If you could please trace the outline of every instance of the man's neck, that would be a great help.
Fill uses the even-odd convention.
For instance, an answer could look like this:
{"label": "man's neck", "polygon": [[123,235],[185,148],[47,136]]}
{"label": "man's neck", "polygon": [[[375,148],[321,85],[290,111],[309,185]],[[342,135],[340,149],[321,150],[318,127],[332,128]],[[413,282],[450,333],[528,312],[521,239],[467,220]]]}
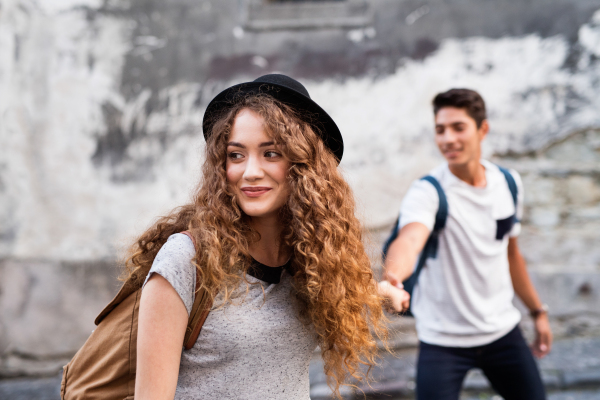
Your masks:
{"label": "man's neck", "polygon": [[485,169],[478,158],[472,160],[465,164],[457,165],[449,165],[449,168],[453,175],[470,185],[477,187],[485,187],[487,184],[485,173]]}

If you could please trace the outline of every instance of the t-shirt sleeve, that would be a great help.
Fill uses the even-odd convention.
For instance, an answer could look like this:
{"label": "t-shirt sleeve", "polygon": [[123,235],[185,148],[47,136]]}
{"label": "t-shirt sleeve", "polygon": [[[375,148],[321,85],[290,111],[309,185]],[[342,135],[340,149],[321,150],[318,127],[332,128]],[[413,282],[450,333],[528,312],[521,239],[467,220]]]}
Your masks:
{"label": "t-shirt sleeve", "polygon": [[167,280],[173,287],[179,295],[184,304],[189,315],[194,301],[196,269],[192,262],[195,255],[195,249],[193,243],[189,237],[183,234],[174,234],[169,237],[167,241],[158,252],[144,283],[144,286],[153,273],[157,273]]}
{"label": "t-shirt sleeve", "polygon": [[439,198],[435,187],[429,182],[422,180],[417,180],[412,184],[402,202],[400,213],[400,229],[409,224],[414,222],[418,222],[424,224],[432,232],[435,222],[435,218],[439,204]]}
{"label": "t-shirt sleeve", "polygon": [[523,217],[524,203],[524,192],[523,183],[519,173],[512,169],[510,171],[516,183],[518,192],[517,197],[516,217],[518,222],[515,223],[509,233],[509,237],[518,237],[521,231],[521,221]]}

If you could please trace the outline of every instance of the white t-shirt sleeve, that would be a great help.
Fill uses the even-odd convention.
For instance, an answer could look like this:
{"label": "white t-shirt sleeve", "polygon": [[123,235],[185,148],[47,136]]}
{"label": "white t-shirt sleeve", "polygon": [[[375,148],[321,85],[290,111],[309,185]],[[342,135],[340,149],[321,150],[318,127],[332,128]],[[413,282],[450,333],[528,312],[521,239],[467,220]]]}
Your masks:
{"label": "white t-shirt sleeve", "polygon": [[430,182],[423,180],[416,180],[410,187],[402,202],[400,213],[400,229],[409,224],[414,222],[418,222],[424,224],[432,232],[435,223],[435,219],[439,205],[439,199],[436,188]]}
{"label": "white t-shirt sleeve", "polygon": [[144,286],[153,273],[157,273],[167,280],[173,287],[179,295],[184,304],[189,316],[193,304],[195,292],[196,268],[191,261],[195,255],[195,249],[193,243],[189,237],[183,234],[174,234],[169,237],[167,241],[158,252],[144,283]]}
{"label": "white t-shirt sleeve", "polygon": [[518,222],[516,222],[509,233],[509,237],[518,237],[522,229],[520,220],[521,221],[523,217],[524,203],[524,192],[523,183],[519,173],[511,168],[510,172],[514,179],[518,189],[517,200],[516,215]]}

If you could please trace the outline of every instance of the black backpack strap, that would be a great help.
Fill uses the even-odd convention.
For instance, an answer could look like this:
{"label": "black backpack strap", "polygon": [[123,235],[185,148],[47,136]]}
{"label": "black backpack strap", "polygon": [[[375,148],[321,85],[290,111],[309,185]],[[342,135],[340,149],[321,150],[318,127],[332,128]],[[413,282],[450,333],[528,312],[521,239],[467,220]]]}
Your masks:
{"label": "black backpack strap", "polygon": [[[432,246],[433,253],[428,255],[434,257],[437,255],[437,236],[439,233],[445,226],[448,213],[448,202],[445,193],[436,178],[429,175],[421,178],[421,180],[425,180],[432,184],[436,190],[438,195],[439,203],[438,209],[436,215],[434,227],[432,232],[436,237],[434,246]],[[400,221],[400,215],[394,224],[390,235],[384,243],[382,251],[383,260],[384,261],[391,244],[397,237],[399,233]]]}
{"label": "black backpack strap", "polygon": [[391,244],[397,237],[399,233],[400,217],[400,215],[396,220],[389,236],[384,243],[382,251],[382,261],[385,261],[386,256],[388,251]]}
{"label": "black backpack strap", "polygon": [[498,166],[498,167],[504,176],[510,191],[514,203],[515,209],[515,214],[513,218],[515,222],[519,222],[518,221],[516,214],[518,199],[518,188],[516,182],[514,178],[508,169]]}
{"label": "black backpack strap", "polygon": [[435,222],[433,230],[429,239],[427,239],[433,241],[429,247],[425,246],[424,250],[428,249],[427,257],[435,258],[437,256],[438,240],[439,233],[445,226],[448,214],[448,202],[444,191],[438,181],[433,177],[428,175],[420,179],[427,181],[433,185],[437,191],[439,202],[438,210],[436,214]]}
{"label": "black backpack strap", "polygon": [[516,210],[518,198],[518,188],[516,184],[516,182],[514,178],[508,169],[498,166],[498,167],[503,174],[505,178],[512,196],[514,204]]}

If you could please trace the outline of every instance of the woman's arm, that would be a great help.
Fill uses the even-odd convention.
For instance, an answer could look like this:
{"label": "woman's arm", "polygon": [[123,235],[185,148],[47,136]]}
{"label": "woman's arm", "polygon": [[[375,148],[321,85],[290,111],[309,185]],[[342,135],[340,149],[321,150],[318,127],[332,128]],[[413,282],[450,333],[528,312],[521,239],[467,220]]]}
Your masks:
{"label": "woman's arm", "polygon": [[172,400],[175,394],[184,337],[188,319],[187,311],[179,295],[169,282],[158,274],[153,274],[146,284],[142,292],[140,303],[137,344],[137,365],[135,391],[135,400]]}

